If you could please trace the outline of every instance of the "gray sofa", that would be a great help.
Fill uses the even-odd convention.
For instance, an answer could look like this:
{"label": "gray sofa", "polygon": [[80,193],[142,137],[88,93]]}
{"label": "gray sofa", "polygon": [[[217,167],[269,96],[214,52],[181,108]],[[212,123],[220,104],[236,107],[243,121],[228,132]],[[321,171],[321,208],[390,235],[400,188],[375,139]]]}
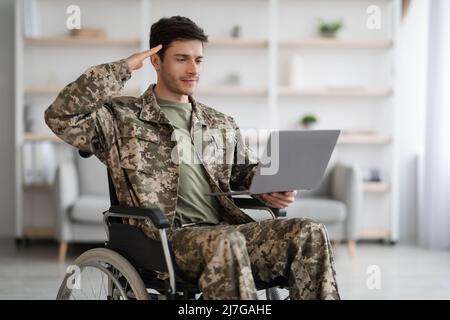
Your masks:
{"label": "gray sofa", "polygon": [[74,161],[62,163],[58,168],[56,173],[55,184],[57,214],[56,225],[56,237],[60,244],[59,249],[59,260],[62,265],[64,263],[69,243],[84,243],[104,242],[106,239],[106,233],[104,229],[102,212],[108,209],[110,204],[108,188],[106,167],[95,157],[84,159],[77,154]]}
{"label": "gray sofa", "polygon": [[337,163],[329,167],[321,184],[317,189],[306,192],[299,192],[296,200],[288,209],[288,217],[306,217],[315,220],[324,224],[328,232],[330,238],[334,243],[338,243],[343,240],[347,241],[349,252],[351,256],[355,256],[355,242],[358,236],[358,217],[360,214],[363,195],[362,177],[359,167],[355,165],[349,165],[341,163]]}
{"label": "gray sofa", "polygon": [[[108,208],[110,203],[108,189],[106,168],[95,156],[86,159],[76,155],[74,161],[62,163],[57,170],[55,182],[57,214],[56,238],[60,242],[59,251],[59,262],[63,264],[70,243],[97,242],[102,242],[106,240],[106,234],[102,222],[102,212]],[[297,199],[288,209],[288,217],[308,217],[324,224],[330,237],[335,243],[346,239],[351,256],[355,254],[355,241],[357,237],[357,216],[361,209],[362,195],[362,177],[357,166],[337,163],[328,170],[319,188],[309,192],[299,192]],[[263,216],[256,211],[245,211],[257,220],[268,218],[265,212]]]}

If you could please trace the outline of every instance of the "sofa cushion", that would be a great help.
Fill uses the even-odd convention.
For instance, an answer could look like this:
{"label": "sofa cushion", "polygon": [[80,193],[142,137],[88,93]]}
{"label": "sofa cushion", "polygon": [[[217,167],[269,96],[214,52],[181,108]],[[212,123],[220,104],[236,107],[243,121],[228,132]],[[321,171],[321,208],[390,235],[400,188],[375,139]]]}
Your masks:
{"label": "sofa cushion", "polygon": [[110,205],[109,199],[108,197],[94,196],[83,195],[78,198],[76,202],[73,206],[70,211],[70,216],[74,221],[87,223],[102,224],[103,222],[103,217],[102,213],[108,209]]}
{"label": "sofa cushion", "polygon": [[346,217],[346,208],[345,204],[340,201],[322,198],[298,198],[287,208],[288,214],[288,218],[303,217],[310,218],[319,222],[324,223],[334,223],[343,221]]}

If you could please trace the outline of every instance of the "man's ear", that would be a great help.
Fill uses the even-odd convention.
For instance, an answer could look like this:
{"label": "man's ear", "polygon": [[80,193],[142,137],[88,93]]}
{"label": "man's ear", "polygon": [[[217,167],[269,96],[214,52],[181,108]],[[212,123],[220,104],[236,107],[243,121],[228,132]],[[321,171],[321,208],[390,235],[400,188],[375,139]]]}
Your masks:
{"label": "man's ear", "polygon": [[151,62],[153,66],[156,71],[160,71],[161,65],[161,60],[158,54],[155,54],[150,57],[151,61]]}

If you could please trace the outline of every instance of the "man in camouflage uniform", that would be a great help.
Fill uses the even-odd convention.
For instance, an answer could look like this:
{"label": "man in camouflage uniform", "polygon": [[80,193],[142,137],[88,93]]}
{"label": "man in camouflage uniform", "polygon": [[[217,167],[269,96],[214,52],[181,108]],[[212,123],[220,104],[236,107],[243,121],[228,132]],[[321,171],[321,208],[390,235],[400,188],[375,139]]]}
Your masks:
{"label": "man in camouflage uniform", "polygon": [[[78,149],[95,154],[110,170],[120,205],[132,207],[157,207],[166,214],[171,224],[169,234],[178,267],[182,270],[184,279],[198,282],[205,299],[256,299],[255,281],[267,282],[281,277],[290,288],[290,299],[339,299],[331,247],[323,225],[307,219],[281,219],[256,222],[237,207],[229,196],[208,197],[204,193],[248,189],[256,168],[256,162],[244,144],[240,131],[233,118],[194,100],[192,95],[199,78],[203,44],[207,39],[202,30],[187,17],[162,18],[151,27],[150,50],[135,54],[125,59],[92,67],[63,89],[45,112],[46,123],[57,136]],[[130,77],[133,70],[139,69],[148,57],[157,73],[157,85],[152,85],[139,97],[118,96],[119,92]],[[296,191],[255,195],[269,206],[280,208],[287,207],[294,199]],[[136,225],[149,237],[159,239],[158,232],[149,221],[129,219],[126,223]],[[227,161],[217,161],[225,152]]]}

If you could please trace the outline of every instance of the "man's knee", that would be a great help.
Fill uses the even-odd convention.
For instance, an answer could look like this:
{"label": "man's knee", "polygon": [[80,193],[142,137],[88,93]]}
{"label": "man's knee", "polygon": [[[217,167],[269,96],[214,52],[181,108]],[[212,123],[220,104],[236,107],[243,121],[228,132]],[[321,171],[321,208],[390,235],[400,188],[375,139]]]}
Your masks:
{"label": "man's knee", "polygon": [[326,228],[323,223],[321,223],[312,219],[306,218],[293,218],[293,224],[295,224],[298,235],[299,238],[304,239],[308,239],[315,242],[320,245],[328,241],[328,237]]}
{"label": "man's knee", "polygon": [[231,247],[244,248],[245,248],[246,244],[246,242],[245,238],[242,233],[237,230],[233,228],[226,228],[228,229],[221,230],[218,236],[217,235],[216,245],[223,245]]}
{"label": "man's knee", "polygon": [[220,265],[223,270],[229,270],[225,273],[227,278],[232,277],[232,273],[238,268],[241,272],[248,273],[248,270],[243,270],[244,267],[250,267],[250,262],[247,250],[245,238],[241,232],[232,229],[222,230],[215,239],[215,243],[212,249],[210,263]]}

